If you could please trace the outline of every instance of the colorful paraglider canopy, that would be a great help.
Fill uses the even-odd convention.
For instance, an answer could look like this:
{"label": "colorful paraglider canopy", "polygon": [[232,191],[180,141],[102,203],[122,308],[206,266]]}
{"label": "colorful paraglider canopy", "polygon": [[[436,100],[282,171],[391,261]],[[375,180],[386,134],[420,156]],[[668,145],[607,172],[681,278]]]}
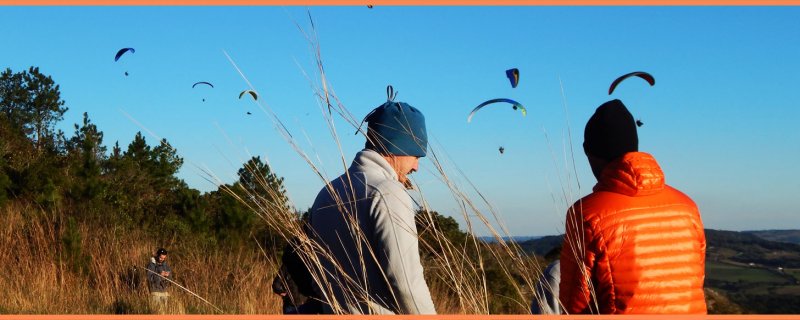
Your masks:
{"label": "colorful paraglider canopy", "polygon": [[624,80],[630,77],[635,76],[643,79],[648,82],[650,86],[654,86],[655,80],[653,76],[646,72],[640,71],[632,72],[619,77],[612,83],[607,94],[611,95],[618,84]]}
{"label": "colorful paraglider canopy", "polygon": [[122,49],[121,49],[116,53],[114,61],[118,61],[122,55],[129,51],[132,53],[136,53],[135,52],[134,48],[124,48]]}
{"label": "colorful paraglider canopy", "polygon": [[480,104],[475,108],[472,111],[469,115],[467,120],[470,122],[475,113],[482,108],[490,104],[499,103],[503,102],[511,104],[513,110],[517,110],[517,109],[521,110],[522,116],[526,116],[527,112],[524,106],[518,102],[510,99],[504,98],[498,98],[494,99],[488,100]]}
{"label": "colorful paraglider canopy", "polygon": [[518,84],[519,80],[519,71],[517,68],[514,68],[506,70],[506,75],[511,83],[512,88],[516,88]]}
{"label": "colorful paraglider canopy", "polygon": [[253,98],[255,100],[259,99],[258,98],[258,96],[256,92],[251,90],[244,90],[246,91],[242,91],[239,96],[240,100],[245,94],[250,94]]}
{"label": "colorful paraglider canopy", "polygon": [[213,84],[212,84],[208,82],[203,81],[201,82],[197,82],[192,85],[192,88],[194,88],[198,85],[200,84],[204,84],[210,86],[212,88],[214,88]]}

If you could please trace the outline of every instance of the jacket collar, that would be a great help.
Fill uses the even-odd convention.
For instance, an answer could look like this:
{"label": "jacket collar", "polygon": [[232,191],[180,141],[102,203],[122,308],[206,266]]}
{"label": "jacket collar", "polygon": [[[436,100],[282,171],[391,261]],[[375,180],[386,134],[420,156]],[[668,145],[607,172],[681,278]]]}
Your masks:
{"label": "jacket collar", "polygon": [[364,171],[379,174],[387,179],[399,181],[396,173],[394,169],[384,157],[374,150],[368,149],[364,149],[357,153],[353,162],[352,168],[356,169],[359,171]]}
{"label": "jacket collar", "polygon": [[653,156],[647,153],[641,152],[630,152],[615,160],[608,164],[604,169],[598,182],[593,189],[595,192],[602,191],[614,192],[630,196],[644,196],[657,193],[664,189],[665,184],[665,180],[663,172]]}

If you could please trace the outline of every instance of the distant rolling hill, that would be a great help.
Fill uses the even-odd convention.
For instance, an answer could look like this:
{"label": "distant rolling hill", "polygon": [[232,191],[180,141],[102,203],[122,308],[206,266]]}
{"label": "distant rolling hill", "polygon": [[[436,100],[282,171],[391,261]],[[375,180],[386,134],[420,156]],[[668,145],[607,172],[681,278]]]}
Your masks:
{"label": "distant rolling hill", "polygon": [[[525,242],[526,241],[533,240],[541,238],[540,236],[513,236],[509,237],[502,237],[503,240],[507,242],[509,241],[513,241],[519,243]],[[493,243],[497,242],[496,238],[492,236],[480,236],[482,237],[478,237],[478,239],[484,242],[489,243]]]}
{"label": "distant rolling hill", "polygon": [[[709,257],[718,260],[729,260],[747,264],[754,263],[767,266],[778,267],[800,268],[800,244],[787,241],[781,242],[769,239],[791,239],[795,235],[800,237],[800,230],[787,230],[751,231],[743,232],[706,229],[707,251]],[[519,242],[518,243],[527,253],[542,256],[563,242],[563,234],[537,238]]]}
{"label": "distant rolling hill", "polygon": [[791,243],[796,244],[800,244],[800,230],[763,230],[759,231],[746,231],[746,233],[750,233],[767,240],[781,242]]}
{"label": "distant rolling hill", "polygon": [[533,239],[517,243],[520,245],[520,246],[526,253],[540,256],[544,256],[546,254],[555,247],[560,246],[563,240],[564,234],[560,235],[554,235],[541,237],[537,239]]}
{"label": "distant rolling hill", "polygon": [[759,265],[772,267],[795,268],[800,268],[800,244],[771,241],[758,236],[752,232],[741,232],[706,229],[707,247],[707,255],[709,260],[724,260],[748,264],[753,263]]}

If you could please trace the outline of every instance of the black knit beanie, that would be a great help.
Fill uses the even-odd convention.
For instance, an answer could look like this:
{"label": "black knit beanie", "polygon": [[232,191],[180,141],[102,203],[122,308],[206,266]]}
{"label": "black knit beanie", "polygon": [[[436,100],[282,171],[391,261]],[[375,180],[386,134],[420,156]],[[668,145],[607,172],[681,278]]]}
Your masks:
{"label": "black knit beanie", "polygon": [[632,115],[620,100],[616,99],[606,102],[598,107],[595,112],[586,124],[584,136],[584,149],[592,155],[608,161],[612,161],[626,153],[638,151],[638,138],[636,124]]}

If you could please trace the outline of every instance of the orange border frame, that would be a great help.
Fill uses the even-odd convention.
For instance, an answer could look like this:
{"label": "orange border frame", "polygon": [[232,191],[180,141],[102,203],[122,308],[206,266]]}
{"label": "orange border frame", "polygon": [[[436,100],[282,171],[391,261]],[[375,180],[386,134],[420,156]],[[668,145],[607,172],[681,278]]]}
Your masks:
{"label": "orange border frame", "polygon": [[146,6],[237,6],[272,5],[331,6],[335,5],[354,6],[368,5],[383,6],[428,6],[451,5],[484,6],[528,6],[532,5],[545,6],[732,6],[793,6],[800,5],[800,0],[378,0],[374,1],[366,0],[0,0],[0,6]]}
{"label": "orange border frame", "polygon": [[800,320],[800,315],[574,315],[570,316],[562,315],[421,315],[417,316],[405,315],[382,316],[346,315],[337,316],[329,315],[9,315],[0,315],[0,320],[32,320],[36,319],[55,320],[151,320],[159,319],[198,320],[276,320],[280,319],[301,320],[326,320],[330,319],[353,320],[483,320],[593,320],[623,319],[638,320],[751,320]]}
{"label": "orange border frame", "polygon": [[[236,6],[269,5],[328,6],[363,6],[367,5],[384,6],[430,6],[453,5],[480,6],[796,6],[800,5],[800,0],[379,0],[375,1],[353,0],[0,0],[0,6]],[[550,320],[569,319],[602,320],[606,319],[671,320],[800,320],[800,315],[615,315],[490,315],[433,315],[413,316],[405,315],[383,316],[364,316],[346,315],[340,316],[320,315],[143,315],[0,315],[0,320],[121,320],[148,319],[227,320],[276,320],[280,319],[303,320],[343,319],[352,320],[394,320],[398,319],[445,320],[520,320],[539,319]]]}

